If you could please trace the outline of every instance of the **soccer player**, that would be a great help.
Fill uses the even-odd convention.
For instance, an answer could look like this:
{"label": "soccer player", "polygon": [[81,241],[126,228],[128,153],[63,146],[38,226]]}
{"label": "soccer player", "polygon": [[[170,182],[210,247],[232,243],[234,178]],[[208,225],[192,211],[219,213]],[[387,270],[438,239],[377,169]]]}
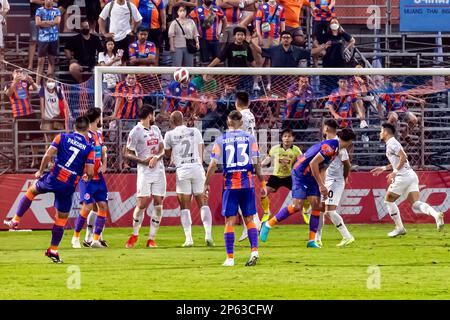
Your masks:
{"label": "soccer player", "polygon": [[[279,188],[284,187],[292,191],[292,168],[298,157],[302,155],[301,149],[293,144],[294,138],[294,132],[290,129],[285,129],[281,132],[282,144],[274,145],[270,150],[268,155],[262,162],[262,166],[269,165],[273,160],[274,167],[272,175],[269,178],[267,184],[267,196],[261,198],[261,203],[264,211],[264,215],[261,221],[264,222],[270,218],[270,204],[268,195],[271,193],[275,193]],[[303,216],[305,223],[309,224],[309,216],[307,213],[309,205],[307,205],[305,200],[305,205],[303,209]]]}
{"label": "soccer player", "polygon": [[[50,192],[54,194],[55,198],[54,205],[56,209],[55,223],[52,230],[52,234],[51,245],[44,254],[56,263],[62,263],[58,251],[58,247],[63,237],[64,229],[68,219],[72,204],[72,197],[75,191],[76,186],[82,176],[85,181],[89,181],[92,177],[94,173],[94,153],[93,146],[87,138],[89,124],[89,120],[83,116],[77,118],[75,122],[75,132],[70,134],[62,133],[57,135],[46,152],[42,160],[39,170],[34,174],[38,180],[27,191],[20,201],[16,214],[12,220],[3,222],[10,228],[17,228],[21,219],[29,208],[36,196]],[[43,173],[53,156],[56,156],[54,168],[48,173]],[[86,173],[83,177],[83,175],[86,166]]]}
{"label": "soccer player", "polygon": [[108,204],[107,202],[108,192],[105,180],[102,174],[106,171],[107,165],[107,149],[103,142],[103,138],[102,133],[98,130],[101,126],[101,110],[98,108],[92,108],[87,111],[85,115],[89,120],[90,126],[88,134],[89,139],[94,148],[94,175],[91,181],[87,182],[82,180],[79,184],[80,201],[82,205],[80,212],[77,218],[71,243],[73,248],[81,248],[80,241],[80,233],[91,211],[93,211],[95,202],[97,209],[95,212],[97,212],[94,224],[94,234],[90,244],[86,239],[83,245],[95,248],[107,247],[107,243],[100,239],[104,228],[108,211]]}
{"label": "soccer player", "polygon": [[259,258],[258,251],[258,231],[253,216],[257,214],[254,183],[254,178],[253,176],[255,172],[262,185],[261,195],[266,197],[267,193],[264,179],[261,170],[258,147],[255,137],[241,129],[243,120],[242,114],[238,111],[234,110],[228,116],[228,130],[216,139],[211,155],[211,162],[208,168],[204,189],[206,197],[210,189],[211,178],[215,172],[219,161],[223,166],[224,184],[224,188],[222,196],[222,214],[225,218],[225,231],[224,235],[227,257],[223,265],[228,266],[234,266],[234,228],[237,218],[238,209],[240,208],[246,225],[248,230],[248,236],[251,248],[251,255],[245,266],[254,266]]}
{"label": "soccer player", "polygon": [[[247,92],[243,91],[236,92],[236,97],[235,104],[236,110],[240,112],[242,117],[242,125],[241,129],[254,137],[256,142],[256,132],[255,128],[256,122],[255,118],[253,114],[249,108],[249,96]],[[239,242],[244,240],[248,237],[247,230],[247,226],[245,222],[242,227],[244,227],[243,232],[238,241]],[[261,224],[261,222],[257,213],[253,217],[254,221],[259,231]],[[239,211],[243,221],[245,221],[243,214]]]}
{"label": "soccer player", "polygon": [[[343,239],[336,247],[344,247],[355,241],[354,237],[351,235],[346,227],[342,218],[336,211],[345,187],[346,180],[350,172],[351,166],[347,149],[339,149],[338,154],[331,163],[326,171],[325,186],[328,192],[327,198],[324,202],[325,208],[325,212],[321,214],[317,233],[316,234],[316,242],[322,247],[321,235],[325,216],[328,216],[341,234]],[[333,139],[338,140],[337,131],[339,126],[336,120],[332,119],[328,119],[324,125],[323,130],[326,140],[330,140]]]}
{"label": "soccer player", "polygon": [[154,207],[151,218],[149,235],[146,246],[152,248],[156,247],[155,238],[161,222],[163,209],[162,205],[166,192],[166,179],[164,165],[162,159],[164,155],[164,143],[160,130],[157,126],[153,125],[155,117],[153,106],[145,105],[138,111],[138,116],[140,121],[131,131],[128,138],[125,157],[129,160],[133,161],[137,163],[137,204],[133,214],[133,233],[125,244],[126,248],[132,248],[138,239],[139,231],[144,219],[144,214],[153,195]]}
{"label": "soccer player", "polygon": [[176,166],[176,191],[181,209],[181,221],[186,237],[183,247],[193,247],[193,243],[191,227],[192,223],[190,210],[193,194],[200,209],[201,217],[205,231],[205,241],[207,246],[214,246],[212,235],[212,217],[211,212],[203,193],[203,189],[205,180],[205,173],[203,167],[203,163],[204,143],[200,131],[196,128],[186,127],[183,123],[183,116],[181,112],[176,111],[171,114],[170,121],[173,129],[165,134],[164,140],[166,157],[173,157],[173,161]]}
{"label": "soccer player", "polygon": [[394,237],[406,234],[406,230],[403,226],[399,210],[395,202],[402,195],[406,196],[412,207],[413,211],[429,215],[435,218],[438,231],[442,230],[444,226],[444,214],[436,211],[428,204],[419,200],[419,183],[418,176],[411,167],[408,161],[407,156],[401,145],[395,138],[395,127],[389,123],[382,123],[380,134],[380,139],[386,143],[386,155],[390,163],[389,165],[372,169],[371,172],[376,176],[385,171],[393,169],[393,171],[387,175],[389,186],[385,198],[385,203],[389,213],[395,224],[395,228],[392,232],[388,233],[388,237]]}
{"label": "soccer player", "polygon": [[288,206],[280,210],[277,215],[262,225],[260,236],[263,242],[267,241],[268,234],[271,228],[276,224],[286,219],[291,215],[299,211],[303,206],[304,200],[308,199],[312,207],[312,210],[309,227],[309,240],[307,244],[307,248],[321,248],[315,241],[315,238],[320,218],[320,196],[327,198],[328,191],[324,183],[320,170],[326,168],[330,163],[338,154],[340,149],[346,149],[355,137],[354,133],[351,129],[345,128],[338,134],[339,139],[326,140],[312,146],[298,159],[293,168],[292,181],[293,184],[292,193],[293,202]]}

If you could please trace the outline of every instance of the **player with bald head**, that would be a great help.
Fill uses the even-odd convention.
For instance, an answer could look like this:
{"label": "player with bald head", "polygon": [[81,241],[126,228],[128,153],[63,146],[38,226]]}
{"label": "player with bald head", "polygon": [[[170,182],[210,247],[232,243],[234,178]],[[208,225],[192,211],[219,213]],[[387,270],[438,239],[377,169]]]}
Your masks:
{"label": "player with bald head", "polygon": [[176,190],[177,196],[181,209],[181,221],[186,237],[183,247],[193,247],[193,241],[191,228],[192,222],[190,210],[193,194],[200,209],[201,217],[205,231],[205,241],[207,246],[214,246],[212,235],[212,217],[210,209],[207,204],[207,199],[203,193],[203,188],[205,180],[205,172],[203,166],[204,143],[200,131],[196,128],[190,127],[186,127],[183,122],[183,114],[179,111],[173,111],[170,117],[170,122],[172,129],[166,133],[164,140],[166,157],[171,157],[176,167]]}

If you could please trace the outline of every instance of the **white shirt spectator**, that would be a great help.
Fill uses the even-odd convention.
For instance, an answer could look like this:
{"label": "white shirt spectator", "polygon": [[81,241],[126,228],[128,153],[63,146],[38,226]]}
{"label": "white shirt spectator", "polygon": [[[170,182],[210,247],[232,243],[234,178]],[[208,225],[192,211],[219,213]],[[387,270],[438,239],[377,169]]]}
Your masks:
{"label": "white shirt spectator", "polygon": [[10,10],[10,6],[8,2],[8,0],[0,0],[0,4],[1,8],[0,7],[1,12],[0,17],[0,48],[4,48],[3,25],[7,24],[6,23],[6,15],[9,11]]}
{"label": "white shirt spectator", "polygon": [[[135,5],[132,3],[130,3],[131,13],[128,5],[126,1],[123,5],[118,4],[115,0],[115,2],[113,7],[111,11],[109,32],[114,34],[114,41],[118,42],[122,40],[132,31],[132,27],[130,24],[130,14],[132,15],[132,19],[136,22],[142,21],[142,17]],[[109,16],[111,2],[105,6],[99,16],[105,21]]]}
{"label": "white shirt spectator", "polygon": [[[103,76],[103,80],[106,84],[108,89],[114,89],[117,83],[121,81],[118,74],[104,74]],[[116,55],[109,56],[109,55],[104,52],[100,52],[98,58],[98,64],[104,63],[109,66],[111,62],[115,59]],[[110,66],[121,66],[122,62],[119,60],[120,61],[116,61]]]}

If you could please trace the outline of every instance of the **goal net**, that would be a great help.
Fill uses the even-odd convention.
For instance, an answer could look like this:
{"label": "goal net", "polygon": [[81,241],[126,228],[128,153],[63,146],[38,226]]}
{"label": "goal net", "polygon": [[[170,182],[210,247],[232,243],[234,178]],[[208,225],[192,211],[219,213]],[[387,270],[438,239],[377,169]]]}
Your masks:
{"label": "goal net", "polygon": [[[108,151],[108,187],[110,191],[111,216],[113,224],[118,223],[125,213],[133,209],[136,202],[134,195],[136,190],[135,163],[125,164],[122,154],[129,132],[137,122],[137,116],[133,111],[137,103],[150,104],[157,110],[156,123],[164,135],[170,128],[169,119],[170,111],[179,110],[183,112],[188,126],[196,126],[201,130],[205,143],[205,168],[209,163],[209,155],[215,138],[226,129],[226,119],[229,112],[235,108],[235,96],[237,91],[247,91],[250,99],[250,109],[255,116],[257,137],[262,157],[267,156],[271,147],[280,143],[281,131],[287,128],[292,129],[295,135],[295,143],[304,152],[308,147],[322,139],[321,126],[327,118],[336,118],[341,127],[351,127],[358,136],[354,143],[352,157],[353,170],[365,171],[386,162],[384,145],[379,142],[380,122],[391,121],[397,126],[399,138],[410,158],[410,163],[417,169],[450,169],[449,157],[450,143],[450,110],[449,105],[450,69],[409,69],[349,68],[345,69],[307,68],[288,69],[276,68],[186,68],[191,76],[185,84],[174,79],[174,72],[179,68],[163,67],[96,67],[95,76],[87,82],[76,86],[67,86],[64,91],[69,103],[72,119],[95,106],[101,108],[103,113],[103,130]],[[165,205],[164,217],[178,217],[179,211],[175,197],[175,180],[171,161],[166,161],[168,197],[174,198]],[[277,197],[273,197],[272,202],[285,201]],[[264,170],[269,175],[273,168],[269,167]]]}

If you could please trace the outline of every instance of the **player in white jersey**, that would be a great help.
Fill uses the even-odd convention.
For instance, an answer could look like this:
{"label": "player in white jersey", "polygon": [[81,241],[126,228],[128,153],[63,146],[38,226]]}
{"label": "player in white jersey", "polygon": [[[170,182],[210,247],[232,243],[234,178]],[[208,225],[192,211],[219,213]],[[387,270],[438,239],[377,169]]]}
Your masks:
{"label": "player in white jersey", "polygon": [[[340,149],[338,155],[330,164],[325,173],[325,185],[328,191],[328,196],[324,203],[324,207],[325,211],[321,213],[318,230],[316,234],[316,242],[322,247],[321,237],[322,235],[322,229],[324,222],[325,216],[328,216],[341,234],[343,238],[341,242],[336,246],[341,247],[346,246],[355,241],[354,237],[351,235],[346,227],[342,218],[336,211],[345,188],[345,183],[350,171],[351,166],[347,149]],[[338,140],[337,132],[339,125],[336,120],[330,119],[324,122],[323,133],[325,136],[325,140],[334,139]]]}
{"label": "player in white jersey", "polygon": [[[256,138],[256,129],[255,131],[256,122],[255,118],[253,114],[249,108],[249,96],[247,92],[243,91],[236,92],[236,99],[235,104],[237,112],[238,110],[242,115],[242,123],[243,121],[242,129],[252,135]],[[247,228],[245,223],[243,223],[243,228],[244,226],[243,232],[238,241],[240,242],[244,240],[248,237],[248,233]],[[261,226],[261,222],[258,214],[254,214],[254,222],[259,230]],[[239,208],[239,213],[243,221],[245,221],[241,211]]]}
{"label": "player in white jersey", "polygon": [[421,213],[429,215],[435,218],[438,231],[442,230],[444,225],[443,213],[438,212],[432,208],[429,204],[419,201],[419,180],[417,175],[411,167],[408,161],[407,156],[401,145],[395,138],[395,127],[391,124],[387,123],[383,123],[381,127],[380,137],[386,144],[386,155],[390,163],[386,166],[374,168],[371,172],[376,176],[387,170],[394,170],[387,177],[389,185],[385,198],[385,203],[389,213],[395,224],[395,228],[392,232],[388,233],[388,237],[394,237],[406,234],[406,230],[403,226],[399,210],[395,202],[400,196],[405,195],[412,206],[413,211],[417,213]]}
{"label": "player in white jersey", "polygon": [[197,128],[191,127],[186,127],[183,123],[183,113],[176,111],[170,115],[170,122],[173,129],[165,134],[164,140],[166,157],[172,157],[173,161],[176,166],[176,191],[181,209],[181,222],[185,233],[186,239],[182,247],[192,247],[193,243],[191,227],[192,223],[190,210],[193,194],[200,209],[201,217],[205,231],[205,241],[207,246],[214,246],[212,235],[212,215],[206,199],[203,193],[203,188],[205,180],[205,172],[203,166],[204,143],[200,132]]}
{"label": "player in white jersey", "polygon": [[162,160],[164,156],[164,142],[159,128],[153,124],[155,116],[154,110],[151,106],[145,105],[139,110],[138,115],[140,122],[130,131],[127,143],[125,157],[137,163],[137,204],[133,214],[133,232],[126,244],[127,249],[133,247],[138,238],[140,228],[144,219],[145,212],[153,195],[153,211],[151,217],[150,230],[147,242],[147,247],[156,247],[155,238],[161,222],[163,209],[162,207],[163,199],[166,193],[166,181],[164,164]]}

